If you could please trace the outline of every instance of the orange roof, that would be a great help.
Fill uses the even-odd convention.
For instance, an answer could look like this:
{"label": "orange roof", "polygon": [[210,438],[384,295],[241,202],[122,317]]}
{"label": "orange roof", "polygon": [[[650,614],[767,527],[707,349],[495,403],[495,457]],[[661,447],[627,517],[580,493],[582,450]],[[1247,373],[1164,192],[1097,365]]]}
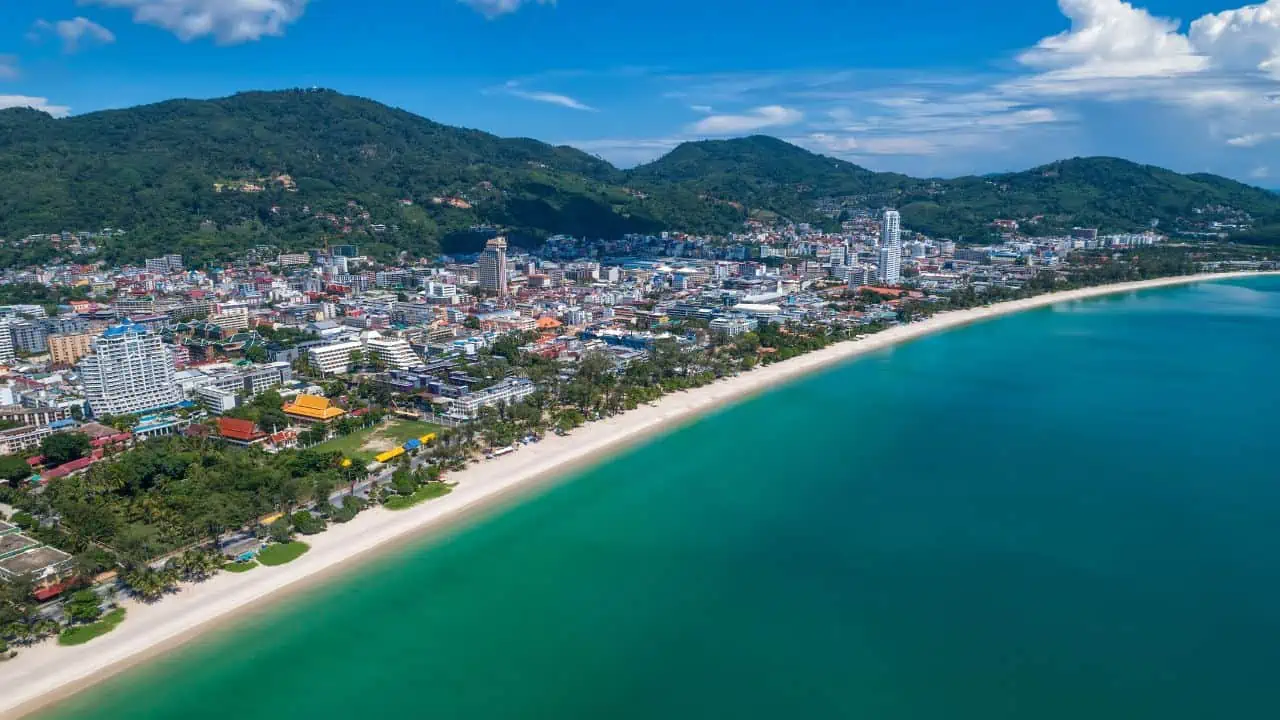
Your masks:
{"label": "orange roof", "polygon": [[219,433],[221,437],[244,442],[251,442],[266,437],[266,434],[258,430],[253,422],[248,420],[220,417],[217,421]]}
{"label": "orange roof", "polygon": [[554,318],[544,317],[537,320],[537,328],[543,330],[561,327],[562,323]]}
{"label": "orange roof", "polygon": [[315,420],[329,420],[341,416],[346,413],[339,408],[334,407],[327,398],[308,395],[299,395],[293,403],[286,403],[282,409],[286,414],[293,415]]}

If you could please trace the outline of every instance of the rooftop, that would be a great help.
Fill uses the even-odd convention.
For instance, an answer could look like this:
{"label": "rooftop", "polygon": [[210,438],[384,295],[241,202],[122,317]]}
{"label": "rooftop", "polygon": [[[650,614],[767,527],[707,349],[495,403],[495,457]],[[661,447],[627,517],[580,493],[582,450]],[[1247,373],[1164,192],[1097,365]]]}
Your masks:
{"label": "rooftop", "polygon": [[282,409],[287,414],[315,420],[328,420],[342,416],[345,412],[339,408],[333,406],[327,398],[304,394],[298,396],[293,403],[286,403]]}

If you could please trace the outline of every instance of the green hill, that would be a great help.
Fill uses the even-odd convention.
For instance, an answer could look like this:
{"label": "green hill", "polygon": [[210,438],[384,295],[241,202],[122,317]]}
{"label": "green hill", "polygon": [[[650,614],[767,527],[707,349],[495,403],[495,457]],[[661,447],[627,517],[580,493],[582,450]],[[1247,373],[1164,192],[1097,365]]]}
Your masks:
{"label": "green hill", "polygon": [[[216,100],[182,100],[58,119],[29,109],[0,110],[0,238],[15,240],[37,233],[122,228],[130,234],[105,246],[103,256],[114,263],[176,250],[195,260],[220,258],[263,243],[285,249],[315,247],[325,242],[353,242],[384,258],[404,249],[417,254],[476,248],[473,225],[501,226],[517,243],[532,245],[553,232],[603,237],[668,229],[721,234],[739,228],[748,214],[771,213],[796,220],[833,224],[841,207],[901,207],[907,227],[945,236],[981,236],[994,218],[1039,219],[1045,230],[1090,224],[1109,229],[1144,228],[1153,218],[1167,228],[1205,207],[1221,206],[1248,213],[1261,225],[1280,223],[1280,195],[1212,175],[1183,175],[1108,157],[1067,160],[1016,174],[924,181],[893,173],[878,173],[764,136],[683,144],[661,159],[626,172],[576,149],[442,125],[413,114],[333,91],[247,92]],[[0,265],[44,261],[52,250],[0,248]]]}

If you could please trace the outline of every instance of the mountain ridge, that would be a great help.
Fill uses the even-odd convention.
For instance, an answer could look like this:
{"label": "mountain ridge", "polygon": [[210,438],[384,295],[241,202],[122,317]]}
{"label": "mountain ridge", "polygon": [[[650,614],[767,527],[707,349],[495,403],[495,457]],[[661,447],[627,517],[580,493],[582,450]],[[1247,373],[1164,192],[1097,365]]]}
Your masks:
{"label": "mountain ridge", "polygon": [[[902,210],[907,227],[941,236],[983,238],[993,218],[1038,218],[1046,231],[1082,224],[1118,230],[1176,222],[1203,207],[1226,206],[1266,223],[1280,222],[1280,195],[1226,178],[1202,173],[1186,175],[1117,158],[1073,158],[1015,173],[928,180],[874,171],[763,135],[683,143],[655,161],[625,170],[575,148],[444,125],[402,109],[328,90],[249,91],[211,100],[178,99],[57,119],[31,109],[0,110],[0,235],[11,240],[36,233],[116,227],[130,230],[129,241],[104,248],[107,260],[130,260],[168,248],[207,260],[262,243],[285,248],[315,247],[323,238],[355,240],[378,255],[475,249],[474,225],[497,226],[528,246],[553,233],[607,237],[662,230],[723,234],[739,228],[746,217],[776,215],[830,227],[849,208],[895,206]],[[21,260],[0,255],[0,265]]]}

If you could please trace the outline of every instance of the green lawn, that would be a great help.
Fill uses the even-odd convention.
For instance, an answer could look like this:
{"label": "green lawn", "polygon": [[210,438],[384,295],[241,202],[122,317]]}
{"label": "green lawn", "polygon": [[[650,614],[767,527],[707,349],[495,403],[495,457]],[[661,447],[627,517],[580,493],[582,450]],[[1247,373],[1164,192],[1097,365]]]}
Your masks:
{"label": "green lawn", "polygon": [[263,549],[258,556],[258,562],[265,566],[279,566],[295,560],[307,552],[310,546],[303,542],[294,541],[286,544],[272,544]]}
{"label": "green lawn", "polygon": [[345,457],[353,458],[366,464],[372,461],[379,451],[360,449],[372,435],[377,434],[387,438],[399,444],[433,433],[439,433],[442,427],[430,423],[404,420],[393,420],[380,426],[360,431],[344,437],[336,437],[312,448],[322,452],[339,452]]}
{"label": "green lawn", "polygon": [[62,631],[58,639],[59,644],[65,646],[72,646],[84,644],[111,631],[124,621],[126,612],[124,608],[118,608],[109,612],[97,621],[89,624],[68,628]]}
{"label": "green lawn", "polygon": [[259,565],[258,561],[252,560],[241,562],[233,562],[224,564],[221,568],[225,571],[233,573],[242,573],[250,571]]}
{"label": "green lawn", "polygon": [[398,495],[387,500],[384,506],[391,510],[405,510],[432,499],[441,497],[450,493],[454,486],[441,482],[425,484],[410,496],[402,496]]}

